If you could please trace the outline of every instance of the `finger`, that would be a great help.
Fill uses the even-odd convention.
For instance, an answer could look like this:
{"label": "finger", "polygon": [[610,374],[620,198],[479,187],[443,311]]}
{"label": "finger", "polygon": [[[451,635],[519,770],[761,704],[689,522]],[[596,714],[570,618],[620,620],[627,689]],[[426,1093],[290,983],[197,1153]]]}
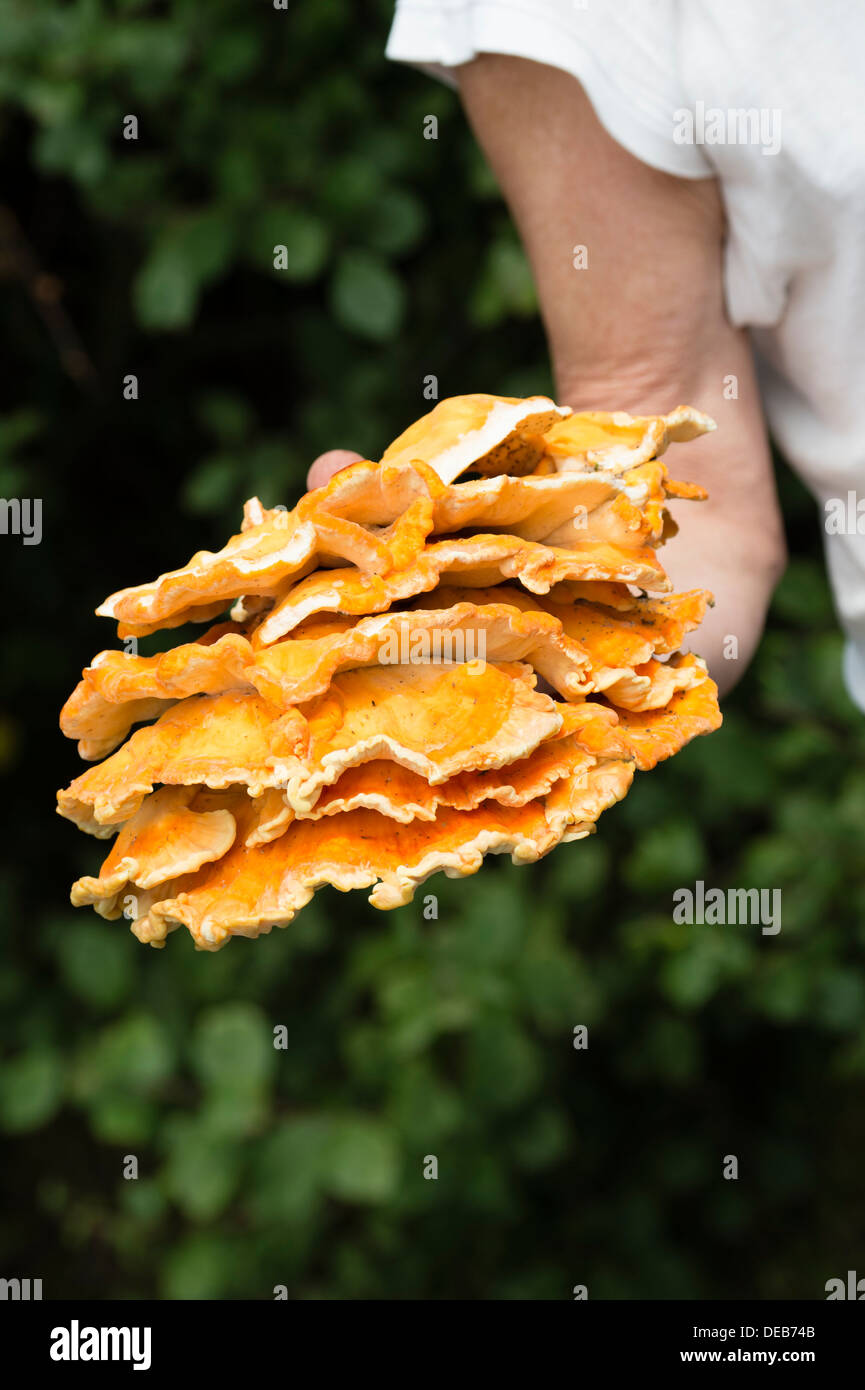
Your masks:
{"label": "finger", "polygon": [[312,464],[308,472],[307,483],[310,490],[323,486],[338,472],[353,463],[361,460],[363,456],[355,451],[343,449],[333,449],[318,456]]}

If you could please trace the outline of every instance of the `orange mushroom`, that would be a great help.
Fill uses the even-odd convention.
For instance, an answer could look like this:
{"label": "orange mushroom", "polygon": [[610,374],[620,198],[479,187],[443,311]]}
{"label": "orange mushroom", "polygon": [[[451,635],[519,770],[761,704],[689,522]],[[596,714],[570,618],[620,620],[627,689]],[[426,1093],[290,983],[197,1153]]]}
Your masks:
{"label": "orange mushroom", "polygon": [[710,419],[687,406],[654,418],[567,410],[542,396],[521,400],[477,395],[444,400],[391,443],[380,462],[356,462],[289,511],[248,501],[241,529],[219,552],[198,551],[181,569],[115,594],[98,609],[130,636],[221,618],[198,639],[151,657],[104,650],[89,665],[61,713],[61,729],[94,764],[58,794],[58,812],[98,838],[118,836],[98,875],[78,879],[71,900],[109,917],[131,915],[135,937],[157,947],[184,925],[199,949],[216,950],[235,935],[256,936],[293,920],[320,885],[371,890],[370,903],[383,910],[406,903],[431,873],[474,874],[487,853],[506,853],[523,865],[592,832],[602,811],[626,794],[634,777],[720,724],[716,688],[699,657],[679,650],[712,601],[705,591],[674,595],[656,551],[676,533],[664,503],[669,497],[701,499],[701,487],[671,480],[660,457],[669,446],[715,428]]}

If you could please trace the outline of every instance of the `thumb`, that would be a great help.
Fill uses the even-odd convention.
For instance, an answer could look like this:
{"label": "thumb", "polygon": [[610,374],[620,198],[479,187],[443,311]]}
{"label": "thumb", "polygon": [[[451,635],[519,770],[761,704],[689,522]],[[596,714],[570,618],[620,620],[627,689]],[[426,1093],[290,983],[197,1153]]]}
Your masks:
{"label": "thumb", "polygon": [[318,456],[313,462],[309,469],[307,477],[307,484],[310,491],[326,484],[335,474],[353,463],[361,460],[363,456],[355,451],[343,449],[332,449]]}

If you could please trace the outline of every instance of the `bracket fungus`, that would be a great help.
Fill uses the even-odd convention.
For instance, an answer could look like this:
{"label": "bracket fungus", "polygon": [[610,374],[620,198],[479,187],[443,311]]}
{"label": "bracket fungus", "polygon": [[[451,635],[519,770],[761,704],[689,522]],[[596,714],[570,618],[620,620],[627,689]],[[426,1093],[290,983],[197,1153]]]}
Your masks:
{"label": "bracket fungus", "polygon": [[714,429],[712,420],[687,406],[655,418],[568,410],[541,396],[525,401],[473,394],[443,401],[391,443],[380,461],[354,463],[289,511],[248,501],[241,529],[219,552],[198,551],[182,568],[110,596],[97,611],[116,620],[121,638],[213,620],[201,636],[149,657],[112,649],[97,654],[61,711],[61,728],[92,766],[58,794],[58,812],[97,838],[118,836],[98,875],[78,879],[71,899],[111,919],[130,914],[137,939],[160,948],[171,930],[185,925],[199,949],[216,950],[236,935],[254,937],[290,923],[321,885],[367,890],[378,909],[404,905],[430,874],[473,875],[488,853],[506,853],[523,865],[593,831],[600,813],[626,794],[634,777],[721,724],[716,688],[700,658],[680,648],[713,599],[704,591],[675,595],[656,552],[677,532],[664,503],[671,497],[701,500],[702,488],[670,479],[662,456],[669,446]]}

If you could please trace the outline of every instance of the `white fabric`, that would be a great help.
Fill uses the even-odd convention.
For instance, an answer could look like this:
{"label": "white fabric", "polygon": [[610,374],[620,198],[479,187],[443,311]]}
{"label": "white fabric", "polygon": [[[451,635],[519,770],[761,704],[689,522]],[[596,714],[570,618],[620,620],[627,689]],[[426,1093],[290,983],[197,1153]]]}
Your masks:
{"label": "white fabric", "polygon": [[[627,0],[399,0],[386,53],[454,82],[450,69],[485,51],[521,56],[568,71],[580,81],[606,130],[626,149],[653,167],[688,179],[716,175],[721,181],[729,225],[724,271],[727,310],[734,324],[750,327],[762,362],[761,381],[769,426],[783,452],[823,505],[829,498],[865,497],[865,90],[865,7],[853,0]],[[865,516],[862,534],[826,535],[827,565],[847,639],[843,674],[853,699],[865,710]],[[711,113],[762,112],[749,141],[719,138],[718,118]],[[702,115],[703,143],[680,143],[685,121]]]}

